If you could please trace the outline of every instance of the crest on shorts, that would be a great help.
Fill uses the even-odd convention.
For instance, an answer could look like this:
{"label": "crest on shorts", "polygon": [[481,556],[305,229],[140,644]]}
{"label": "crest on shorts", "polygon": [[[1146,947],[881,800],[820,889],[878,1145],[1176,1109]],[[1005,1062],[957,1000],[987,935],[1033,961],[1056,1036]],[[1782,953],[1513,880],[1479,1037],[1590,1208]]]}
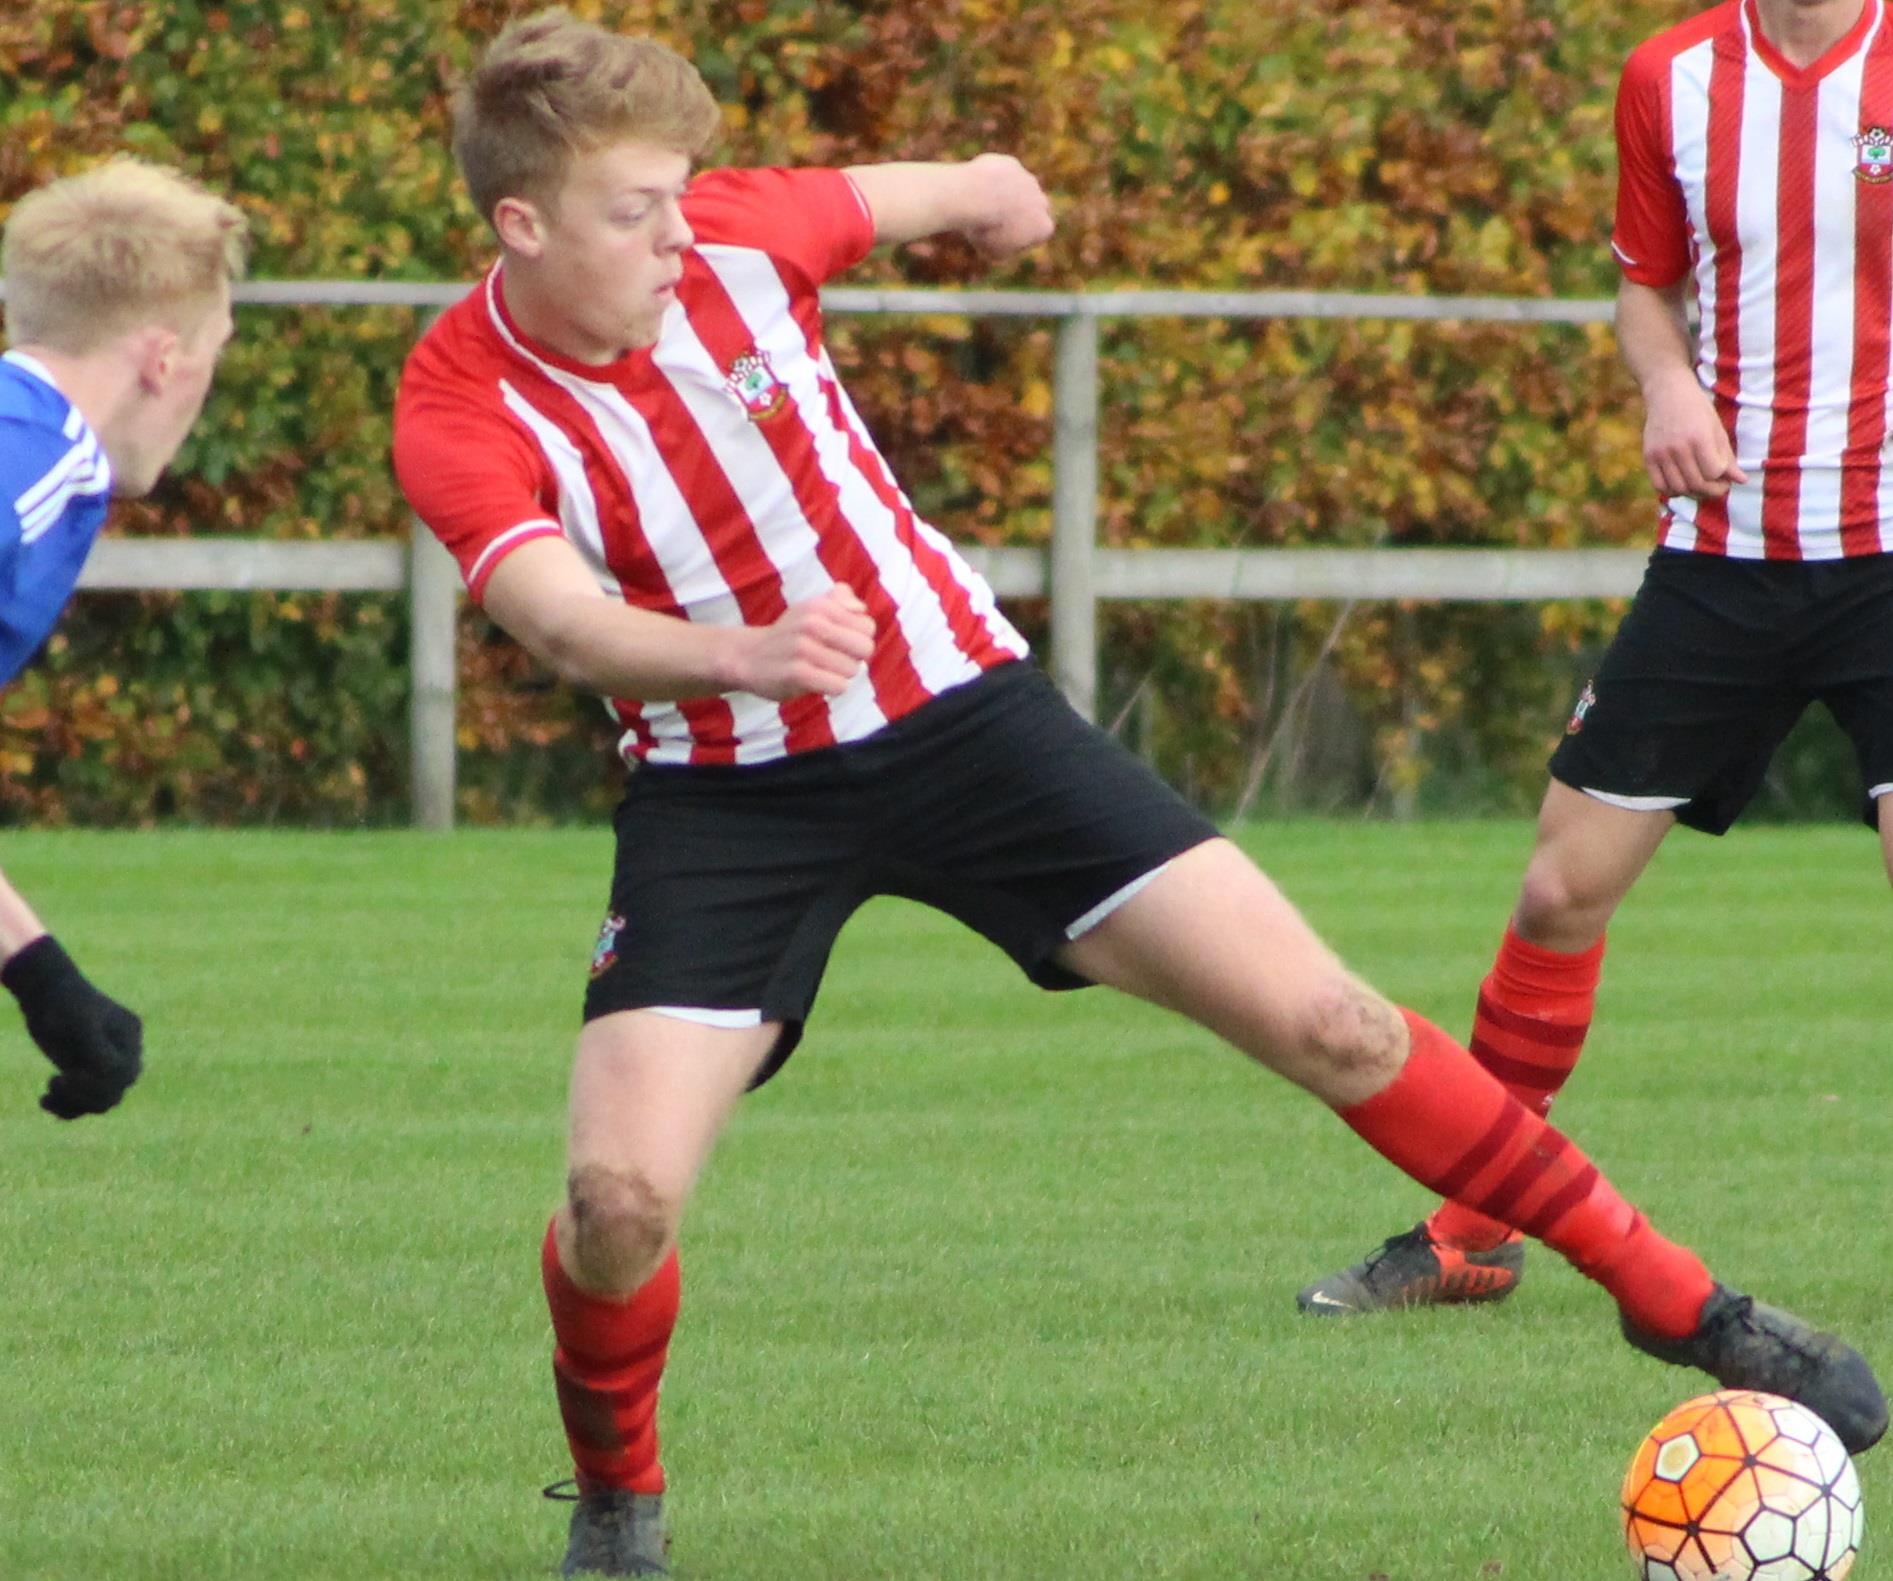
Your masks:
{"label": "crest on shorts", "polygon": [[1583,727],[1586,717],[1597,700],[1593,682],[1586,681],[1566,729],[1566,735],[1577,735]]}
{"label": "crest on shorts", "polygon": [[765,352],[753,346],[735,358],[724,378],[725,386],[743,405],[752,422],[763,422],[777,415],[788,404],[788,390],[777,378]]}
{"label": "crest on shorts", "polygon": [[603,921],[591,960],[589,976],[596,980],[612,967],[618,959],[617,947],[620,934],[626,925],[626,918],[611,912]]}
{"label": "crest on shorts", "polygon": [[1867,129],[1853,139],[1857,150],[1856,177],[1863,181],[1877,184],[1893,180],[1893,131],[1881,126],[1875,126]]}

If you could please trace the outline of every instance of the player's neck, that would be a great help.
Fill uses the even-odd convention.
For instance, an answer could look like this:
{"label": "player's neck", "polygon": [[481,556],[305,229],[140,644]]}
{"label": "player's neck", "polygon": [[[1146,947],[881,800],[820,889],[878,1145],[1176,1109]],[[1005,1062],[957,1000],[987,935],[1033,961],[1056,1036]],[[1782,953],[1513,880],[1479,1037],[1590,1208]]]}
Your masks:
{"label": "player's neck", "polygon": [[563,308],[556,292],[547,289],[530,265],[509,255],[500,271],[499,286],[506,313],[520,332],[535,344],[573,362],[603,368],[617,362],[637,346],[650,344],[656,337],[619,344],[603,341]]}
{"label": "player's neck", "polygon": [[1850,32],[1871,0],[1755,0],[1763,34],[1781,55],[1797,68],[1811,67]]}

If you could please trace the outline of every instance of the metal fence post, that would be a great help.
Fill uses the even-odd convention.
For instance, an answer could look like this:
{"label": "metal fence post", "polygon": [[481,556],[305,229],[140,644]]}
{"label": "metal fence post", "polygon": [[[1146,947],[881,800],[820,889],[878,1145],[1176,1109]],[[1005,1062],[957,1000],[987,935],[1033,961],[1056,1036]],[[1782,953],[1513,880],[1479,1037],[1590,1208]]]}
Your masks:
{"label": "metal fence post", "polygon": [[1098,320],[1082,310],[1060,318],[1057,329],[1054,386],[1053,529],[1050,559],[1051,645],[1052,675],[1071,704],[1087,720],[1095,719],[1098,657],[1095,563],[1098,483]]}
{"label": "metal fence post", "polygon": [[454,823],[456,772],[456,634],[460,577],[454,558],[419,521],[413,522],[409,549],[411,795],[413,824],[425,829],[450,830]]}

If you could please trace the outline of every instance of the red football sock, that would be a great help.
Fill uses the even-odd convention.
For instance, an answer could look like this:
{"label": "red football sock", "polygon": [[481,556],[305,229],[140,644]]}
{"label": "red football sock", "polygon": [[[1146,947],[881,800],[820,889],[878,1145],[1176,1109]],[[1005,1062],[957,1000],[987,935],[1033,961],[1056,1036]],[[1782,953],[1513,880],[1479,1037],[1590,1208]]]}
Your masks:
{"label": "red football sock", "polygon": [[1409,1011],[1402,1011],[1411,1031],[1411,1054],[1392,1083],[1373,1097],[1338,1112],[1346,1123],[1401,1170],[1447,1197],[1545,1241],[1609,1291],[1638,1328],[1676,1339],[1693,1332],[1714,1282],[1696,1254],[1663,1238],[1622,1198],[1580,1149],[1515,1099],[1446,1033]]}
{"label": "red football sock", "polygon": [[553,1362],[560,1408],[581,1492],[620,1489],[646,1494],[663,1493],[666,1482],[658,1456],[656,1410],[659,1387],[679,1306],[680,1274],[675,1249],[642,1288],[623,1300],[595,1296],[578,1287],[561,1266],[553,1230],[549,1227],[542,1249],[542,1277],[557,1342]]}
{"label": "red football sock", "polygon": [[[1530,944],[1508,926],[1492,971],[1481,985],[1469,1051],[1517,1100],[1543,1117],[1574,1068],[1590,1025],[1604,950],[1602,936],[1586,950],[1570,954]],[[1497,1245],[1512,1233],[1506,1226],[1464,1205],[1448,1201],[1427,1220],[1428,1231],[1436,1240],[1470,1251],[1483,1251]]]}

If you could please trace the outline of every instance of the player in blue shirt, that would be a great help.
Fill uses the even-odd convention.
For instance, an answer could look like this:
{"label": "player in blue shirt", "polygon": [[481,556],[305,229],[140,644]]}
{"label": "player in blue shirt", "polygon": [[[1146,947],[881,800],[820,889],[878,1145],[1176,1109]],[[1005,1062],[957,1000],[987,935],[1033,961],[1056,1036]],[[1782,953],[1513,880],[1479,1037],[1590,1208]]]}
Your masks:
{"label": "player in blue shirt", "polygon": [[[48,637],[75,586],[112,495],[141,496],[152,488],[201,411],[219,354],[231,334],[230,285],[243,271],[246,224],[237,209],[176,172],[123,158],[50,184],[18,201],[7,222],[0,254],[11,348],[0,361],[0,686],[12,681]],[[0,982],[16,996],[32,1038],[58,1069],[40,1103],[64,1120],[116,1106],[142,1067],[140,1018],[92,985],[17,892],[0,875]]]}

